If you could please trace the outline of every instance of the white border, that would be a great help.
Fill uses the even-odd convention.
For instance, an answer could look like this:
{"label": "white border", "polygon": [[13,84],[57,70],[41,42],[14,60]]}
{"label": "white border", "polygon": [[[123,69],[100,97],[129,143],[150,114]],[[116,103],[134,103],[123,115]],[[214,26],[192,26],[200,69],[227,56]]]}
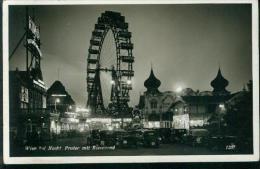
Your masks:
{"label": "white border", "polygon": [[[43,164],[76,163],[127,163],[168,162],[226,162],[249,161],[259,161],[259,58],[258,39],[259,35],[258,20],[258,0],[161,0],[163,1],[150,0],[98,0],[58,0],[4,0],[3,5],[3,125],[4,143],[3,150],[4,164]],[[254,154],[250,155],[174,155],[140,156],[94,156],[84,157],[80,156],[58,157],[10,157],[9,154],[9,90],[9,79],[8,81],[9,71],[9,40],[8,38],[9,32],[8,24],[9,26],[8,9],[9,5],[61,5],[92,4],[98,5],[107,4],[226,4],[228,3],[234,4],[243,3],[248,3],[252,4],[252,49],[253,83],[253,132]]]}

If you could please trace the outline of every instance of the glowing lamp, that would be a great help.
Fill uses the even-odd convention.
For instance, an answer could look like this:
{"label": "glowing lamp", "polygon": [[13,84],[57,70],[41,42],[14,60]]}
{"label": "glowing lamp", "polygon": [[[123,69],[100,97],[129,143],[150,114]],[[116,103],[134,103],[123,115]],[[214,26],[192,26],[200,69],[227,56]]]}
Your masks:
{"label": "glowing lamp", "polygon": [[116,83],[114,82],[116,81],[112,80],[109,82],[113,85]]}
{"label": "glowing lamp", "polygon": [[182,93],[182,87],[178,87],[176,90],[176,92],[180,93],[181,91]]}
{"label": "glowing lamp", "polygon": [[225,105],[223,104],[219,104],[219,108],[224,109],[225,107]]}
{"label": "glowing lamp", "polygon": [[58,98],[56,98],[55,102],[58,103],[60,103],[60,99]]}

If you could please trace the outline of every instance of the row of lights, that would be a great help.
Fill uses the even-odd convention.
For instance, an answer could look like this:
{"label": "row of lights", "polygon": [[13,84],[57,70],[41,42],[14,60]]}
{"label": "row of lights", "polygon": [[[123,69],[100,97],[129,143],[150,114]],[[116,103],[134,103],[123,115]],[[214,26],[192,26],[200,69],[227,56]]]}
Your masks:
{"label": "row of lights", "polygon": [[[126,82],[128,85],[132,84],[132,81],[131,80],[127,80]],[[111,79],[110,84],[114,85],[116,83],[114,82],[116,81],[112,80]]]}
{"label": "row of lights", "polygon": [[[61,103],[60,98],[56,98],[55,101],[55,111],[57,111],[57,107],[56,107],[58,103],[59,105],[60,101]],[[70,111],[72,108],[71,104],[69,107]]]}

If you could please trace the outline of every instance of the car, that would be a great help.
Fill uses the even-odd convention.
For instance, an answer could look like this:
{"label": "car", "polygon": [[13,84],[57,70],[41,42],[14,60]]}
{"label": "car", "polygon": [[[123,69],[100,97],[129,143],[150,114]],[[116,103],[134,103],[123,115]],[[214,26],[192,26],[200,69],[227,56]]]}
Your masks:
{"label": "car", "polygon": [[170,142],[175,143],[183,143],[184,141],[184,137],[187,136],[187,132],[188,133],[186,129],[171,129],[170,134]]}
{"label": "car", "polygon": [[161,144],[162,143],[170,143],[171,129],[169,128],[153,128],[152,130],[156,131],[158,134],[158,138]]}
{"label": "car", "polygon": [[158,134],[159,133],[154,130],[144,130],[143,133],[143,145],[146,147],[153,147],[158,148],[160,146],[160,142],[161,140]]}
{"label": "car", "polygon": [[169,128],[160,128],[159,131],[160,136],[162,139],[162,143],[170,143],[171,131],[171,129]]}
{"label": "car", "polygon": [[126,131],[122,129],[117,129],[119,130],[115,130],[113,135],[114,141],[115,139],[115,144],[116,148],[122,148],[123,146],[123,139],[126,137],[127,133]]}
{"label": "car", "polygon": [[103,130],[99,132],[100,138],[100,146],[115,146],[116,143],[114,135],[114,132],[110,130]]}
{"label": "car", "polygon": [[137,148],[138,147],[143,146],[144,142],[143,133],[144,132],[140,129],[136,130],[128,130],[126,134],[124,136],[122,141],[123,147],[133,147]]}
{"label": "car", "polygon": [[100,140],[101,142],[100,137],[100,130],[91,130],[88,136],[87,137],[87,145],[91,146],[94,145],[100,145]]}
{"label": "car", "polygon": [[123,135],[121,145],[122,148],[133,148],[133,147],[137,148],[140,144],[141,143],[140,141],[140,137],[137,135],[139,134],[133,131],[128,132],[130,131],[127,132],[126,131],[125,135]]}
{"label": "car", "polygon": [[202,146],[206,144],[206,142],[205,141],[209,134],[208,130],[206,129],[192,129],[190,130],[188,135],[184,136],[183,141],[184,139],[184,143],[185,143],[192,146]]}

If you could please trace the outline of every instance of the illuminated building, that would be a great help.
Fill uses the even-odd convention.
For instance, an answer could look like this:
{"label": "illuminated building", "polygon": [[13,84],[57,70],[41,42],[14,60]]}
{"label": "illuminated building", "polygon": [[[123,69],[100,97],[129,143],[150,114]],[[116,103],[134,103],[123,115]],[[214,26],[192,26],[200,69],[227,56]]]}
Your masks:
{"label": "illuminated building", "polygon": [[179,100],[177,101],[171,105],[170,110],[171,111],[173,116],[172,119],[172,128],[179,129],[189,129],[190,126],[189,122],[190,124],[188,109],[187,105],[183,100]]}
{"label": "illuminated building", "polygon": [[217,75],[213,81],[212,79],[211,86],[213,87],[213,91],[195,91],[190,88],[180,89],[176,92],[172,91],[160,92],[158,89],[161,83],[155,76],[152,69],[151,70],[150,75],[143,85],[148,89],[144,94],[140,96],[138,107],[142,112],[144,127],[153,128],[185,128],[187,129],[195,127],[204,127],[214,120],[214,115],[219,114],[225,114],[225,102],[233,96],[225,89],[228,85],[228,81],[223,77],[220,68],[218,71]]}
{"label": "illuminated building", "polygon": [[226,90],[226,86],[227,87],[229,82],[223,77],[220,69],[219,69],[216,77],[210,83],[213,89],[213,91],[204,91],[200,92],[198,91],[194,92],[190,92],[193,93],[188,95],[183,95],[182,97],[186,104],[188,108],[189,117],[190,123],[190,127],[202,127],[206,125],[207,125],[213,121],[217,121],[219,120],[213,117],[217,116],[222,113],[222,114],[225,113],[225,102],[231,98],[232,96],[229,91]]}
{"label": "illuminated building", "polygon": [[41,69],[41,60],[42,54],[40,48],[41,43],[40,40],[39,26],[35,24],[33,19],[29,16],[26,10],[26,34],[22,37],[21,42],[25,36],[26,61],[26,70],[17,70],[19,69],[9,71],[9,81],[10,123],[10,139],[11,143],[19,142],[20,143],[35,143],[40,140],[49,139],[49,114],[47,109],[46,111],[46,88],[43,79]]}
{"label": "illuminated building", "polygon": [[51,133],[59,134],[63,131],[67,131],[77,129],[78,121],[77,116],[75,110],[76,109],[74,100],[72,98],[65,89],[64,85],[59,81],[55,81],[47,91],[47,108],[51,111],[51,115],[50,119],[51,123]]}
{"label": "illuminated building", "polygon": [[55,81],[50,87],[47,91],[47,107],[53,111],[55,111],[61,113],[75,111],[76,107],[75,106],[75,102],[72,98],[71,96],[66,90],[63,84],[59,81]]}
{"label": "illuminated building", "polygon": [[9,84],[10,88],[9,92],[10,106],[10,127],[11,137],[15,137],[19,141],[27,140],[30,135],[36,133],[44,135],[48,135],[48,114],[46,110],[46,88],[44,84],[41,80],[29,75],[26,71],[21,71],[17,70],[9,72]]}
{"label": "illuminated building", "polygon": [[170,128],[172,124],[172,112],[169,111],[170,106],[177,100],[179,99],[177,94],[176,93],[171,91],[161,92],[158,89],[161,84],[160,80],[156,78],[154,74],[153,69],[151,69],[150,75],[146,81],[145,80],[144,85],[147,89],[147,91],[142,95],[140,97],[138,108],[141,110],[143,118],[144,127],[147,128]]}

